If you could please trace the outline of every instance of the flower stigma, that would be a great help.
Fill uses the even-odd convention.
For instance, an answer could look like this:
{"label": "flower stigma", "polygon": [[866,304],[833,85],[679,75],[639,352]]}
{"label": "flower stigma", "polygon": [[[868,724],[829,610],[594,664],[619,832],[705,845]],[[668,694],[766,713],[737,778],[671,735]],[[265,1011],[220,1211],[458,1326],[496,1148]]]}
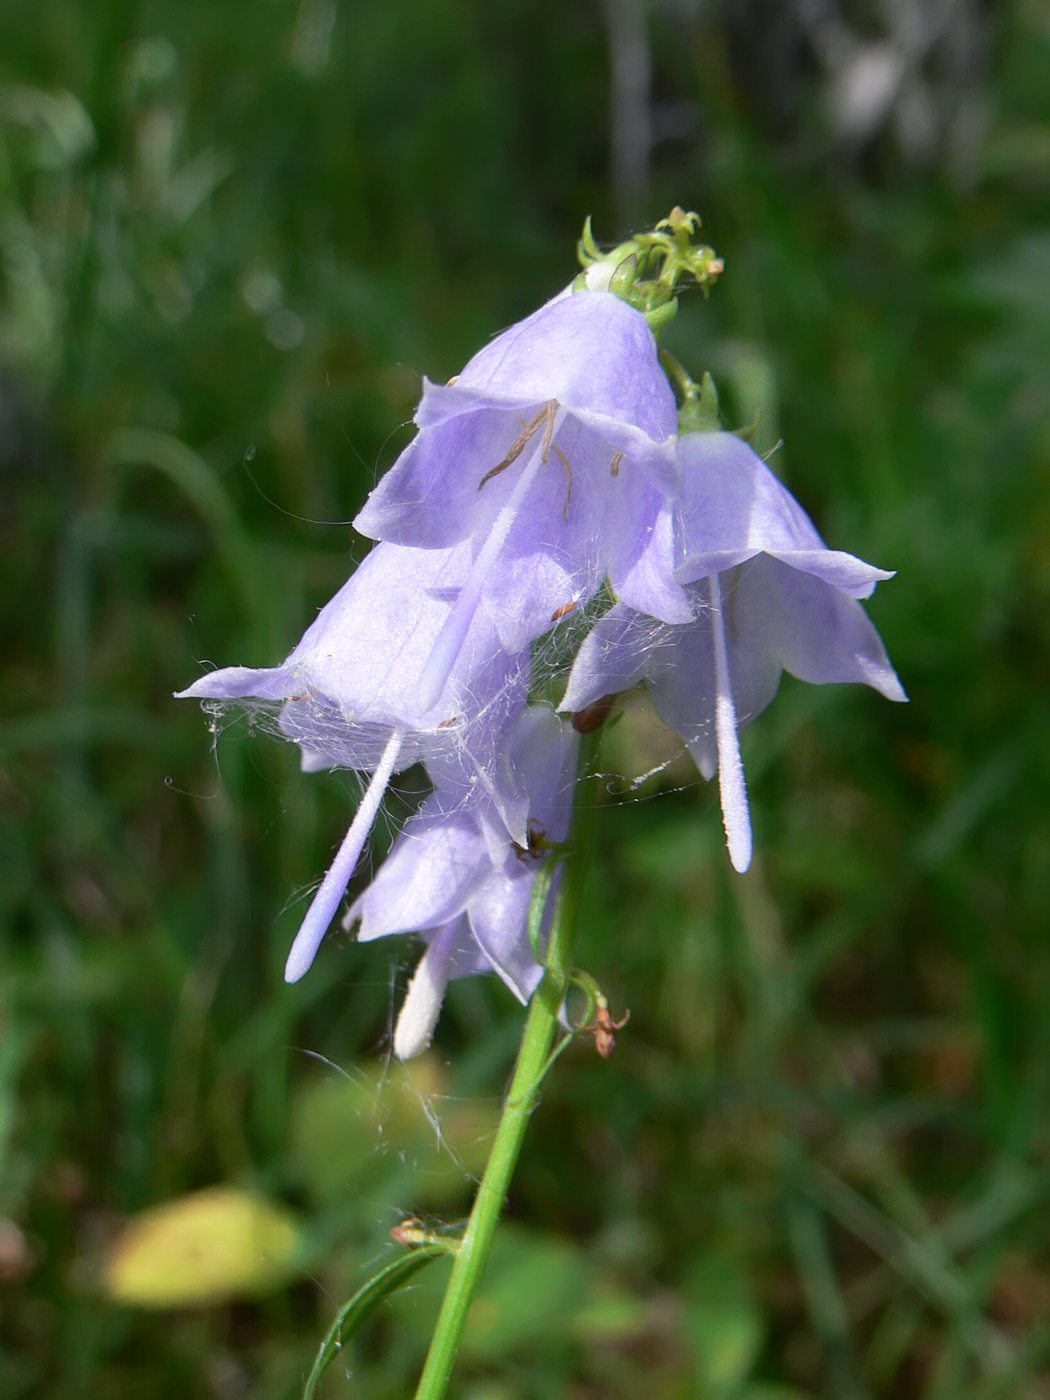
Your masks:
{"label": "flower stigma", "polygon": [[423,1052],[430,1044],[439,1016],[448,982],[456,928],[454,920],[445,926],[426,949],[412,977],[395,1027],[393,1046],[395,1056],[403,1061],[413,1058]]}
{"label": "flower stigma", "polygon": [[311,966],[320,945],[336,913],[372,828],[399,757],[405,736],[403,731],[395,730],[387,744],[378,765],[338,852],[314,897],[288,955],[284,974],[286,983],[294,983],[301,979]]}
{"label": "flower stigma", "polygon": [[715,720],[720,794],[727,844],[733,868],[742,874],[748,869],[752,856],[752,832],[748,800],[740,749],[736,715],[730,678],[719,575],[713,573],[707,581],[711,603],[715,678]]}

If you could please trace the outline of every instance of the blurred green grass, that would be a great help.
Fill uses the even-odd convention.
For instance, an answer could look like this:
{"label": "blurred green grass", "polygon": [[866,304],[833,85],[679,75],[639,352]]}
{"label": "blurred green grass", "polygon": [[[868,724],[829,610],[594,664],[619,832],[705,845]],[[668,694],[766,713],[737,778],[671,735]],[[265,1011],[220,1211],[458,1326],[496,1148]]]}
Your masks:
{"label": "blurred green grass", "polygon": [[[608,62],[599,7],[419,1],[372,9],[280,0],[254,6],[44,0],[0,7],[0,579],[6,651],[0,697],[0,1388],[11,1397],[293,1397],[335,1308],[387,1249],[388,1230],[407,1212],[462,1213],[513,1048],[520,1016],[496,984],[454,986],[424,1088],[383,1089],[386,1035],[412,950],[331,943],[301,986],[279,980],[302,892],[321,871],[357,791],[349,775],[300,776],[292,751],[242,722],[212,737],[198,710],[169,699],[207,663],[275,663],[364,551],[345,523],[404,441],[421,373],[447,378],[488,337],[567,281],[583,216],[606,238],[621,230],[607,175]],[[832,153],[805,64],[794,80],[795,124],[783,131],[748,43],[763,7],[709,9],[685,32],[652,17],[658,88],[696,108],[696,129],[659,146],[640,221],[678,202],[700,209],[728,271],[710,302],[686,304],[668,339],[690,367],[715,371],[731,422],[759,419],[775,464],[833,544],[900,571],[870,605],[913,703],[790,682],[745,741],[761,859],[743,881],[727,872],[713,791],[668,773],[605,804],[581,960],[632,1019],[611,1065],[580,1045],[563,1057],[535,1122],[457,1387],[460,1397],[887,1397],[978,1400],[1043,1394],[1050,1379],[1050,955],[1050,742],[1046,723],[1050,617],[1050,19],[1038,0],[997,9],[986,97],[994,118],[982,162],[967,182],[907,167],[886,138],[853,163]],[[300,1281],[265,1298],[153,1317],[110,1305],[99,1290],[106,1250],[131,1212],[222,1181],[269,1193],[302,1217],[313,1255]],[[330,1396],[409,1394],[439,1267],[364,1336]],[[629,775],[664,756],[650,730],[625,720],[609,747]]]}

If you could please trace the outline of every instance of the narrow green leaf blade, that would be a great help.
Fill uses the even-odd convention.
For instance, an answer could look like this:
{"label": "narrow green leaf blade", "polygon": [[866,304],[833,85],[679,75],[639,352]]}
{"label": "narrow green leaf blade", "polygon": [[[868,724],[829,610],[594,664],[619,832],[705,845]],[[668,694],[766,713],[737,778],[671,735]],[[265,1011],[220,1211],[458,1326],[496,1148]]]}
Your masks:
{"label": "narrow green leaf blade", "polygon": [[448,1256],[452,1251],[447,1243],[422,1245],[394,1260],[359,1289],[340,1311],[322,1342],[303,1391],[303,1400],[314,1400],[323,1375],[345,1342],[349,1341],[388,1296],[403,1287],[433,1259]]}

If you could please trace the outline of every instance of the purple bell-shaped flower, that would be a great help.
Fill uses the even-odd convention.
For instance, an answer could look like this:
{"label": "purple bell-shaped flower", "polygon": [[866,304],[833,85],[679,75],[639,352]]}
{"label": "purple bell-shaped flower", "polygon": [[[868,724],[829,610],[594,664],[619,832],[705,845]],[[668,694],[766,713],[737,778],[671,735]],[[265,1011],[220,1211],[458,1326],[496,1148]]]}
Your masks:
{"label": "purple bell-shaped flower", "polygon": [[481,801],[466,805],[453,793],[438,790],[408,823],[373,881],[353,905],[344,923],[347,928],[360,919],[359,941],[410,932],[421,933],[428,946],[411,981],[395,1030],[394,1049],[399,1058],[408,1059],[428,1046],[449,979],[484,971],[495,971],[524,1003],[529,999],[543,973],[528,937],[529,914],[538,865],[551,847],[566,840],[570,824],[578,738],[570,725],[545,706],[528,706],[506,734],[508,766],[528,804],[528,836],[524,845],[509,831],[495,803]]}
{"label": "purple bell-shaped flower", "polygon": [[511,655],[500,646],[493,625],[483,616],[469,630],[434,704],[423,711],[418,704],[418,675],[454,605],[470,566],[469,548],[426,550],[383,544],[376,547],[314,621],[285,662],[276,668],[232,667],[210,673],[182,692],[180,698],[281,700],[280,728],[301,747],[305,770],[348,766],[373,775],[344,840],[313,900],[288,957],[285,979],[295,982],[306,972],[339,906],[393,775],[423,759],[433,780],[464,803],[475,792],[483,793],[518,839],[527,840],[526,801],[507,774],[501,733],[528,697],[528,655]]}
{"label": "purple bell-shaped flower", "polygon": [[648,561],[662,504],[676,488],[676,404],[645,316],[608,291],[562,295],[495,339],[447,387],[427,383],[416,416],[418,435],[376,487],[354,524],[366,536],[429,549],[444,549],[465,542],[472,558],[463,587],[420,674],[417,703],[424,712],[436,703],[478,608],[490,617],[506,650],[516,653],[596,594],[607,576],[621,599],[658,617],[679,606],[677,592]]}
{"label": "purple bell-shaped flower", "polygon": [[747,444],[728,433],[689,433],[678,441],[682,482],[672,517],[673,550],[662,557],[666,585],[677,587],[692,619],[675,625],[660,622],[620,601],[596,623],[577,654],[561,709],[574,712],[646,679],[656,713],[683,739],[706,779],[718,771],[727,841],[734,868],[745,871],[752,855],[752,832],[737,733],[770,704],[783,670],[813,683],[860,681],[898,702],[907,699],[875,629],[857,599],[869,596],[877,581],[893,576],[848,554],[828,549],[800,505]]}

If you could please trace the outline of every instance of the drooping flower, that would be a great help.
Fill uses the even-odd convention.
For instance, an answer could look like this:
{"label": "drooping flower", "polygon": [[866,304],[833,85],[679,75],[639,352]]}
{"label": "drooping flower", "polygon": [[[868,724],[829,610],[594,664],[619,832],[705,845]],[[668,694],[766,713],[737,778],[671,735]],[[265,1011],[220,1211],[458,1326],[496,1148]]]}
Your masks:
{"label": "drooping flower", "polygon": [[506,736],[508,765],[528,803],[528,838],[523,845],[509,831],[496,804],[482,800],[465,806],[456,794],[438,790],[408,823],[373,881],[352,906],[344,925],[349,928],[358,918],[360,942],[400,933],[420,933],[428,945],[411,981],[395,1031],[394,1050],[401,1059],[411,1058],[429,1045],[449,979],[494,970],[524,1003],[531,995],[543,974],[528,937],[528,918],[538,866],[548,849],[566,839],[570,821],[577,746],[577,734],[547,706],[528,706]]}
{"label": "drooping flower", "polygon": [[682,484],[673,515],[674,557],[666,563],[693,616],[687,624],[667,625],[619,602],[597,622],[579,650],[561,709],[574,712],[646,679],[656,713],[683,739],[706,779],[719,772],[723,814],[731,860],[738,871],[748,868],[752,850],[751,824],[737,734],[773,700],[783,670],[813,683],[859,681],[900,702],[907,699],[875,630],[857,599],[869,596],[878,580],[893,576],[848,554],[827,549],[806,513],[758,456],[734,435],[694,433],[679,439]]}
{"label": "drooping flower", "polygon": [[422,550],[381,543],[316,618],[285,662],[276,668],[231,667],[205,675],[181,694],[180,698],[283,700],[279,721],[282,732],[301,746],[305,770],[347,766],[373,775],[344,840],[310,906],[287,960],[286,979],[294,982],[307,971],[343,897],[393,774],[423,759],[433,780],[462,803],[481,790],[519,840],[527,840],[526,801],[507,772],[501,734],[525,701],[528,687],[528,655],[511,655],[500,646],[493,625],[483,616],[471,627],[435,705],[423,712],[417,703],[419,673],[449,615],[470,565],[469,548]]}
{"label": "drooping flower", "polygon": [[420,432],[371,495],[354,524],[366,536],[423,548],[444,549],[468,541],[473,561],[461,592],[422,671],[418,704],[425,711],[436,701],[478,607],[491,617],[504,647],[515,653],[596,594],[607,575],[620,597],[666,621],[683,620],[679,594],[648,561],[662,502],[678,483],[674,454],[675,402],[645,316],[608,291],[562,295],[495,339],[447,387],[427,383],[415,419]]}

